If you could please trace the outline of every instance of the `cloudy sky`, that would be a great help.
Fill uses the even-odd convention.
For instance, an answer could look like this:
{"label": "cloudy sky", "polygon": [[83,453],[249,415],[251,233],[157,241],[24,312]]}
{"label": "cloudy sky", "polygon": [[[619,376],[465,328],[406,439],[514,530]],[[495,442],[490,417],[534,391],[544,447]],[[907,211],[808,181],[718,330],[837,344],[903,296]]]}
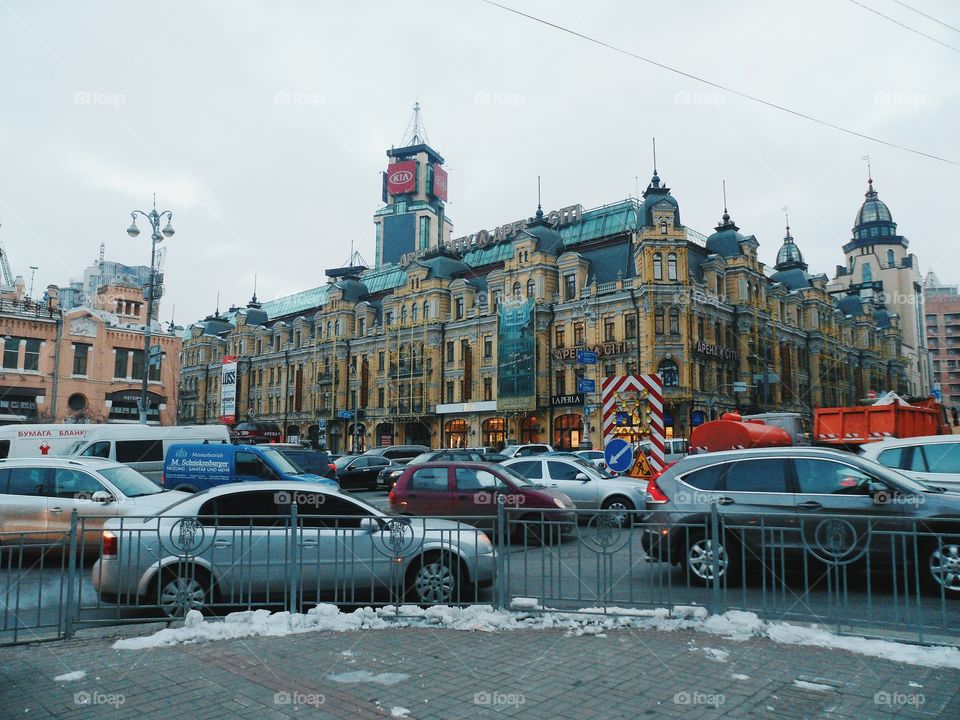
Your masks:
{"label": "cloudy sky", "polygon": [[[105,242],[107,258],[134,265],[149,261],[148,233],[133,241],[125,233],[132,208],[148,209],[155,191],[159,208],[173,210],[176,235],[168,244],[163,318],[187,323],[212,312],[219,291],[221,308],[249,300],[256,272],[261,300],[323,284],[325,268],[347,261],[351,242],[371,263],[385,149],[401,142],[415,100],[420,102],[430,143],[447,161],[455,236],[531,215],[536,205],[536,175],[542,176],[545,209],[579,203],[588,208],[623,199],[647,185],[652,167],[650,137],[657,136],[659,173],[678,199],[684,224],[708,234],[722,213],[721,181],[726,178],[730,213],[744,232],[757,235],[762,259],[772,263],[783,234],[783,206],[812,271],[833,273],[866,187],[865,155],[871,155],[875,183],[926,272],[933,267],[944,281],[958,282],[955,208],[959,167],[832,130],[696,82],[475,0],[307,2],[43,2],[0,0],[0,234],[16,274],[37,265],[36,287],[78,278]],[[960,33],[913,12],[911,6],[960,29],[960,7],[943,0],[871,0],[620,2],[501,0],[506,4],[657,61],[858,132],[958,162]],[[940,44],[885,19],[862,5],[940,40]]]}

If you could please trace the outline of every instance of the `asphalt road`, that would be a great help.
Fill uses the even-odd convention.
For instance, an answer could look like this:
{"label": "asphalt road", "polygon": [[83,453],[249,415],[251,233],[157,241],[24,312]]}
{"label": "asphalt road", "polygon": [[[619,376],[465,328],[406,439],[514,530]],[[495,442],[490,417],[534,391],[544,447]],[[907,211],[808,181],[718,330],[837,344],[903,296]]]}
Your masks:
{"label": "asphalt road", "polygon": [[[548,607],[564,609],[591,607],[661,607],[681,604],[755,611],[771,618],[819,622],[845,630],[918,639],[917,629],[923,626],[927,641],[940,637],[958,644],[957,629],[960,625],[960,600],[917,595],[909,583],[876,573],[871,578],[855,572],[834,571],[812,564],[784,575],[776,565],[766,567],[755,557],[749,563],[750,577],[735,586],[710,589],[699,587],[683,569],[649,561],[641,547],[642,530],[636,528],[599,534],[592,525],[581,525],[561,542],[540,546],[516,541],[502,557],[502,570],[508,581],[504,593],[507,603],[514,597],[532,597]],[[16,627],[21,640],[52,635],[63,622],[68,586],[59,558],[48,556],[40,568],[35,559],[25,558],[24,566],[0,567],[0,643],[11,641]],[[79,615],[85,621],[132,621],[153,616],[156,611],[130,609],[99,602],[90,582],[89,561],[80,575]],[[360,491],[354,495],[381,509],[388,509],[385,491]],[[482,589],[478,598],[482,602],[495,602],[494,589]],[[358,602],[368,603],[369,597],[357,597]]]}

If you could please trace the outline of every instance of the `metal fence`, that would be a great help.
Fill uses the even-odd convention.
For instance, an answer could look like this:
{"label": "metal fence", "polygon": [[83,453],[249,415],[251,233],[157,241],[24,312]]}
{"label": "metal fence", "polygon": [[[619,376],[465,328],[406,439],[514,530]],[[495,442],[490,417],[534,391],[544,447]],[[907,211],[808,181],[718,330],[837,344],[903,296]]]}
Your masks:
{"label": "metal fence", "polygon": [[0,644],[68,637],[79,627],[180,618],[192,607],[217,616],[248,609],[303,610],[318,602],[332,602],[346,609],[368,605],[439,604],[481,603],[504,609],[517,597],[535,598],[539,605],[564,613],[590,607],[612,614],[623,608],[669,608],[700,604],[712,612],[746,609],[766,619],[817,623],[841,633],[960,645],[960,598],[933,579],[935,565],[945,579],[960,568],[956,537],[909,518],[898,518],[896,528],[854,515],[785,515],[769,518],[739,515],[718,507],[698,518],[602,511],[552,512],[497,505],[496,515],[455,521],[429,517],[326,516],[293,503],[280,515],[123,518],[104,533],[101,519],[73,516],[70,532],[51,538],[22,533],[0,533]]}

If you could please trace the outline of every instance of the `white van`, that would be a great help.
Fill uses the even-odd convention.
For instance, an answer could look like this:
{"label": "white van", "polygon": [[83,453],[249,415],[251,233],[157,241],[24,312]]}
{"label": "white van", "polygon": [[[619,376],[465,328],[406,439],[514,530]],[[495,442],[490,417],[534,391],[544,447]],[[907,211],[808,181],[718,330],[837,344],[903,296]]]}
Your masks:
{"label": "white van", "polygon": [[109,459],[125,464],[154,480],[159,481],[163,471],[165,455],[169,446],[175,444],[229,443],[229,431],[226,425],[203,425],[162,427],[127,424],[104,425],[99,431],[91,434],[72,449],[72,455]]}
{"label": "white van", "polygon": [[0,459],[24,458],[68,455],[74,445],[106,426],[103,424],[17,424],[13,425],[0,426]]}

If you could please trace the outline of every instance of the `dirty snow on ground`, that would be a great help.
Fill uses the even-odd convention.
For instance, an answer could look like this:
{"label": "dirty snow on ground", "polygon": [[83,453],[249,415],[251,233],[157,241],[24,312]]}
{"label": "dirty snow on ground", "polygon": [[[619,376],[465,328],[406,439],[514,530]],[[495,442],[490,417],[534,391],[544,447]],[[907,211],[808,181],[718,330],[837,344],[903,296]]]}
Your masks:
{"label": "dirty snow on ground", "polygon": [[86,676],[86,671],[73,671],[53,677],[55,682],[69,682],[83,680]]}
{"label": "dirty snow on ground", "polygon": [[741,681],[745,681],[750,679],[750,676],[743,674],[737,673],[733,673],[730,677],[734,680]]}
{"label": "dirty snow on ground", "polygon": [[353,671],[345,673],[331,674],[327,676],[330,681],[341,683],[373,683],[383,685],[394,685],[409,679],[410,675],[403,673],[385,673],[375,674],[369,671]]}
{"label": "dirty snow on ground", "polygon": [[800,680],[794,680],[793,685],[801,689],[809,690],[819,692],[833,692],[837,689],[830,685]]}
{"label": "dirty snow on ground", "polygon": [[410,711],[409,709],[397,706],[391,708],[391,717],[396,718],[405,718],[409,715]]}
{"label": "dirty snow on ground", "polygon": [[924,685],[911,681],[907,684],[911,687],[916,688],[920,688]]}
{"label": "dirty snow on ground", "polygon": [[692,650],[702,652],[707,658],[720,663],[725,663],[730,655],[729,651],[715,648],[703,647],[705,648],[692,648]]}
{"label": "dirty snow on ground", "polygon": [[199,611],[188,611],[183,627],[163,629],[150,636],[119,639],[113,648],[135,650],[187,643],[251,637],[279,637],[301,633],[321,631],[342,632],[406,627],[441,628],[463,631],[489,632],[526,629],[561,629],[572,635],[592,635],[603,638],[608,630],[627,629],[667,631],[692,630],[738,642],[756,638],[767,638],[777,643],[844,650],[866,656],[926,667],[960,668],[960,648],[944,646],[923,646],[851,636],[839,636],[819,627],[766,621],[751,612],[733,611],[710,616],[705,608],[698,606],[678,606],[672,609],[585,608],[575,612],[559,612],[524,601],[525,610],[496,610],[486,604],[461,607],[436,606],[424,608],[415,605],[367,607],[344,613],[333,604],[320,604],[305,613],[272,612],[261,610],[232,613],[221,621],[207,622]]}

